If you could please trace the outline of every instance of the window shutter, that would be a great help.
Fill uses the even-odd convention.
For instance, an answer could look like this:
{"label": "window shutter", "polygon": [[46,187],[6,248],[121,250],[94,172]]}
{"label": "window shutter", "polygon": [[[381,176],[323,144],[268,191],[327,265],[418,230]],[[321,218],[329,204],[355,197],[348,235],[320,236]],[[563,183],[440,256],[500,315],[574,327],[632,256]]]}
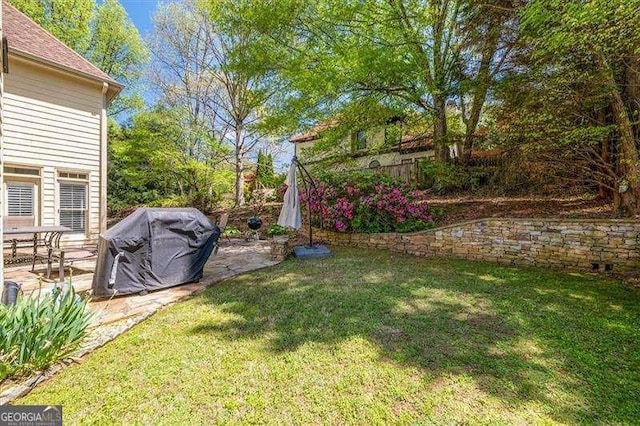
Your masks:
{"label": "window shutter", "polygon": [[86,184],[81,184],[60,183],[60,225],[68,227],[74,231],[81,232],[85,232],[86,216]]}
{"label": "window shutter", "polygon": [[7,210],[8,216],[28,216],[26,217],[34,216],[34,185],[25,183],[11,183],[7,183]]}

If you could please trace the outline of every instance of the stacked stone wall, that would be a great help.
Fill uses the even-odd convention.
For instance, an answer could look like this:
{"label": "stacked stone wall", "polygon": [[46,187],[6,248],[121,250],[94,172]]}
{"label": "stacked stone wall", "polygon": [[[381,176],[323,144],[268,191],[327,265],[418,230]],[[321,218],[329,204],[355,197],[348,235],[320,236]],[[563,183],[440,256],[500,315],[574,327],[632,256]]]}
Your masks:
{"label": "stacked stone wall", "polygon": [[389,250],[423,256],[450,257],[497,262],[506,264],[531,265],[579,270],[615,270],[626,271],[640,268],[640,222],[629,220],[512,219],[500,219],[477,220],[410,234],[349,234],[332,232],[318,229],[314,231],[314,240],[321,240],[331,245]]}

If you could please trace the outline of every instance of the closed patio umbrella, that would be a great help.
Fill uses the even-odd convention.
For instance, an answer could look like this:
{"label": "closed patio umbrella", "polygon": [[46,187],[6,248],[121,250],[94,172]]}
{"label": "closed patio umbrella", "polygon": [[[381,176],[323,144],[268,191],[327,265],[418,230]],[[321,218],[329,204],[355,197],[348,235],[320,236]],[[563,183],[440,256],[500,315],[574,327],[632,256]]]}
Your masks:
{"label": "closed patio umbrella", "polygon": [[295,156],[289,168],[289,171],[285,183],[287,186],[283,201],[283,205],[278,219],[277,224],[281,226],[288,227],[298,230],[302,227],[301,211],[298,193],[296,174],[296,160]]}

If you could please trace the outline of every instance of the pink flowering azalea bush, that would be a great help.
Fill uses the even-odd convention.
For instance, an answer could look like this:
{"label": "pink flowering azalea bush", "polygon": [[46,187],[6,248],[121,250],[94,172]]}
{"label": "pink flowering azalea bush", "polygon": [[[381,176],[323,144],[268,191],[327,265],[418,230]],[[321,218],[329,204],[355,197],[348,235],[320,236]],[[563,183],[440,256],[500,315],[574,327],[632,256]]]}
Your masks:
{"label": "pink flowering azalea bush", "polygon": [[301,200],[310,210],[316,226],[320,225],[324,228],[340,232],[358,232],[367,233],[390,232],[413,232],[433,227],[433,220],[428,208],[426,194],[422,191],[414,190],[387,177],[369,173],[351,173],[353,174],[336,176],[330,175],[322,176],[315,181],[315,188],[311,188],[309,196],[301,190]]}

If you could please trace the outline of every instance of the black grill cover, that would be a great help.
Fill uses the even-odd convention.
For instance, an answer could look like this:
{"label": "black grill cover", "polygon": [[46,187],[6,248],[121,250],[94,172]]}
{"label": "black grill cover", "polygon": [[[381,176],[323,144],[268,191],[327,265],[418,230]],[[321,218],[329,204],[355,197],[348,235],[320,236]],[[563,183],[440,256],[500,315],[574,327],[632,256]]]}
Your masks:
{"label": "black grill cover", "polygon": [[99,297],[128,294],[159,289],[185,283],[198,281],[203,276],[203,268],[217,242],[220,235],[220,229],[198,210],[194,208],[140,208],[101,235],[98,248],[98,258],[92,283],[93,295]]}

